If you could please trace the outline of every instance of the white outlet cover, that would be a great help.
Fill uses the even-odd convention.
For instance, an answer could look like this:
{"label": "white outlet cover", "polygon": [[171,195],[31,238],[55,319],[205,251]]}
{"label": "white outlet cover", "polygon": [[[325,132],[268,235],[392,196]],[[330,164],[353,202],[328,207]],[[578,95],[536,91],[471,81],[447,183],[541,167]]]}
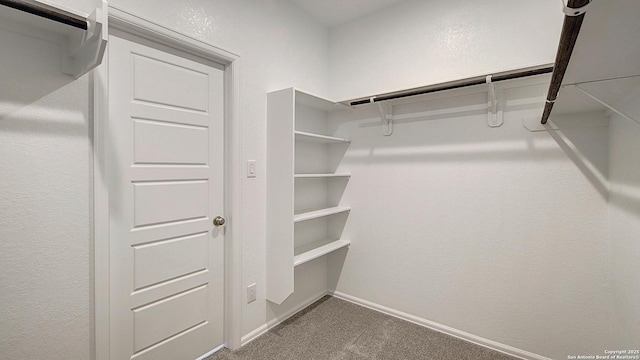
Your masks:
{"label": "white outlet cover", "polygon": [[257,284],[255,282],[247,287],[247,303],[250,303],[256,300],[256,288]]}

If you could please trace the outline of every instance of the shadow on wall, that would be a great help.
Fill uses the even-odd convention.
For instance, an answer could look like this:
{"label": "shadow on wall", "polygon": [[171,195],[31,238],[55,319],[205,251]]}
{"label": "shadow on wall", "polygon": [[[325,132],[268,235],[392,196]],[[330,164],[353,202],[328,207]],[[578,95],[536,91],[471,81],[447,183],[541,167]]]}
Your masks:
{"label": "shadow on wall", "polygon": [[[5,50],[0,53],[0,62],[3,68],[0,72],[0,81],[3,85],[0,89],[0,131],[6,132],[60,136],[87,137],[87,86],[66,86],[77,80],[62,73],[62,49],[60,44],[17,33],[0,27],[0,42]],[[83,103],[77,103],[74,99],[83,99]],[[57,96],[48,96],[55,93]]]}
{"label": "shadow on wall", "polygon": [[[498,128],[491,128],[486,124],[487,108],[485,91],[475,94],[443,97],[425,100],[420,102],[395,105],[393,111],[395,132],[390,136],[382,136],[380,118],[376,106],[364,106],[336,117],[338,131],[351,133],[341,135],[351,137],[353,141],[347,154],[348,162],[362,162],[367,164],[434,163],[525,162],[548,162],[559,161],[568,157],[604,198],[608,197],[608,159],[606,143],[595,138],[606,138],[606,130],[593,128],[577,128],[532,133],[522,126],[523,118],[540,117],[544,101],[544,87],[536,85],[505,90],[504,114],[505,124]],[[604,117],[604,113],[584,115]],[[547,181],[553,181],[554,174],[549,174]]]}
{"label": "shadow on wall", "polygon": [[[591,153],[590,148],[587,143],[581,141],[579,131],[573,130],[567,130],[565,131],[548,131],[549,135],[553,138],[566,155],[577,167],[582,173],[598,191],[602,197],[606,199],[609,197],[608,174],[608,169],[606,157],[608,153]],[[599,157],[598,161],[592,161],[593,157]],[[593,156],[590,159],[589,155]]]}
{"label": "shadow on wall", "polygon": [[609,203],[613,206],[625,211],[629,214],[636,217],[640,220],[640,178],[634,183],[625,184],[619,183],[612,183],[610,194],[611,198],[616,200]]}
{"label": "shadow on wall", "polygon": [[[610,194],[611,198],[610,205],[626,212],[633,217],[640,217],[640,172],[638,156],[638,134],[640,134],[640,125],[618,116],[615,114],[617,123],[616,128],[612,130],[611,144],[612,154]],[[635,93],[640,93],[640,88]],[[637,116],[640,116],[639,110]]]}
{"label": "shadow on wall", "polygon": [[330,293],[335,292],[338,286],[339,280],[343,270],[349,250],[349,247],[345,247],[334,252],[328,255],[328,270],[327,288]]}

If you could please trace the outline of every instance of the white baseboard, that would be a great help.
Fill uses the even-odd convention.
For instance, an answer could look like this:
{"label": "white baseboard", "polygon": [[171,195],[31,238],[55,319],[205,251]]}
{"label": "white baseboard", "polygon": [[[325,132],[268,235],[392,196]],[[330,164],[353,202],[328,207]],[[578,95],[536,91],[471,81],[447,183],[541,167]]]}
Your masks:
{"label": "white baseboard", "polygon": [[280,324],[294,315],[305,308],[312,304],[324,296],[328,294],[326,291],[323,291],[303,301],[297,306],[291,309],[279,317],[271,320],[252,331],[248,333],[241,338],[241,346],[243,346],[254,340],[276,326]]}
{"label": "white baseboard", "polygon": [[196,359],[197,360],[202,360],[219,351],[226,347],[225,346],[224,344],[221,345],[215,348],[201,356]]}
{"label": "white baseboard", "polygon": [[512,356],[527,360],[553,360],[546,357],[539,355],[478,336],[412,315],[381,305],[365,300],[343,293],[335,291],[328,294],[335,297],[367,308],[428,328],[490,349],[496,351]]}
{"label": "white baseboard", "polygon": [[243,336],[241,339],[241,347],[247,344],[265,333],[270,329],[267,322],[259,327]]}

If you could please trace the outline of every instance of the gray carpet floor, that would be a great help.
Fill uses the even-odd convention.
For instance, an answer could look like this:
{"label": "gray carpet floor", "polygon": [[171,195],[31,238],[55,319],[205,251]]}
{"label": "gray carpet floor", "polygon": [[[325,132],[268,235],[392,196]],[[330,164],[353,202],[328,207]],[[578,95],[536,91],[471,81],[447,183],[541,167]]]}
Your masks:
{"label": "gray carpet floor", "polygon": [[368,359],[387,360],[482,360],[486,359],[505,360],[512,360],[516,358],[404,321],[330,296],[326,296],[250,343],[235,352],[225,349],[207,358],[206,360],[360,360]]}

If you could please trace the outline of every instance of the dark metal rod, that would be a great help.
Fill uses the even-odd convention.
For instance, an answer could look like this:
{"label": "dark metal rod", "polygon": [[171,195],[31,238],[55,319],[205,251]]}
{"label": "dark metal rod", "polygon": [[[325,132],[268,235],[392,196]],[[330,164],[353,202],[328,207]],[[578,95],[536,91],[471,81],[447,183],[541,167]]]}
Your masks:
{"label": "dark metal rod", "polygon": [[0,0],[0,5],[6,6],[11,8],[29,13],[38,16],[81,29],[86,30],[88,29],[87,21],[79,19],[63,14],[58,13],[46,8],[37,6],[32,4],[14,0]]}
{"label": "dark metal rod", "polygon": [[[579,33],[585,13],[575,16],[565,16],[559,44],[556,55],[555,63],[550,86],[547,93],[547,97],[541,121],[542,124],[546,124],[550,115],[559,91]],[[568,0],[567,8],[580,8],[588,4],[591,0]]]}
{"label": "dark metal rod", "polygon": [[[354,106],[368,104],[372,102],[376,102],[385,101],[442,91],[483,84],[486,84],[486,76],[480,76],[476,77],[437,84],[425,87],[417,88],[399,92],[388,93],[369,98],[349,101],[350,106]],[[543,74],[550,73],[553,71],[553,66],[538,67],[528,68],[520,71],[499,73],[492,75],[492,82],[496,82]]]}

